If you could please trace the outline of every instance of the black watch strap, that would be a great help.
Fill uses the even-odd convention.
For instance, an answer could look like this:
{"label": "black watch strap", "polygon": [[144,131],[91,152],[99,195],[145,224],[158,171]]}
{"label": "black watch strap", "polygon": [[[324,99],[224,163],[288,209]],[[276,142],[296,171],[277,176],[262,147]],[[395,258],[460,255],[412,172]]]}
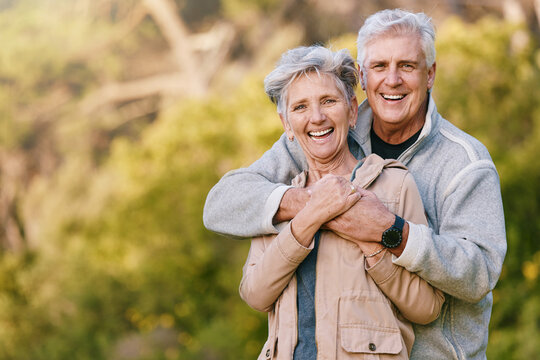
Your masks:
{"label": "black watch strap", "polygon": [[402,232],[405,223],[404,219],[397,215],[395,215],[395,222],[393,226],[394,227],[398,229],[398,230]]}
{"label": "black watch strap", "polygon": [[384,247],[391,248],[396,248],[401,244],[402,240],[402,233],[405,222],[404,219],[396,215],[395,216],[395,220],[394,224],[383,233],[381,242]]}

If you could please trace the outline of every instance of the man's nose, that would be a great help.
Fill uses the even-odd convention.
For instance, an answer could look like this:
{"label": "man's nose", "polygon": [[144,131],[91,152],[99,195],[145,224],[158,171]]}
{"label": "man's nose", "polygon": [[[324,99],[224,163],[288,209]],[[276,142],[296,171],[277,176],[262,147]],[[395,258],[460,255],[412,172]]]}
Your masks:
{"label": "man's nose", "polygon": [[399,86],[402,82],[401,73],[400,75],[399,69],[395,66],[393,66],[388,69],[385,80],[386,84],[392,87]]}

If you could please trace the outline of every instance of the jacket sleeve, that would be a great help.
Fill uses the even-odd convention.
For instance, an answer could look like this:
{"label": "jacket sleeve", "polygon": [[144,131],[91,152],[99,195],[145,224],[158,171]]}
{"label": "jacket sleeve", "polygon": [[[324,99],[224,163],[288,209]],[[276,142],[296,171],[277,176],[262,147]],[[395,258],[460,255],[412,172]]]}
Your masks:
{"label": "jacket sleeve", "polygon": [[[367,270],[370,275],[384,294],[388,297],[406,319],[412,322],[424,325],[434,321],[439,315],[445,299],[443,292],[435,288],[416,274],[392,262],[392,253],[386,252],[382,259],[376,264]],[[427,224],[421,198],[413,178],[408,172],[405,177],[400,197],[398,215],[409,221],[413,221],[417,223]]]}
{"label": "jacket sleeve", "polygon": [[398,309],[405,318],[414,323],[425,325],[435,320],[440,314],[441,309],[445,299],[443,292],[433,287],[428,283],[417,275],[408,271],[404,268],[396,265],[391,262],[392,254],[387,251],[382,259],[372,268],[368,269],[368,272],[380,289]]}
{"label": "jacket sleeve", "polygon": [[253,239],[251,245],[248,257],[243,269],[243,276],[240,285],[239,290],[241,298],[250,306],[256,310],[267,312],[271,311],[275,302],[290,282],[297,268],[314,247],[311,243],[311,248],[307,248],[298,243],[292,234],[290,224],[273,239],[269,239],[269,236],[260,237]]}
{"label": "jacket sleeve", "polygon": [[288,189],[284,184],[288,184],[299,173],[308,167],[302,150],[296,141],[290,142],[284,133],[279,140],[259,159],[248,167],[230,171],[211,189],[207,197],[203,214],[203,221],[206,228],[221,234],[242,237],[249,237],[278,232],[272,224],[272,220],[279,207],[284,192]]}
{"label": "jacket sleeve", "polygon": [[475,303],[484,298],[495,286],[501,271],[506,251],[506,240],[503,208],[498,175],[492,162],[488,160],[482,160],[472,163],[455,175],[443,195],[443,200],[437,208],[438,216],[437,223],[429,227],[421,223],[411,224],[408,242],[404,251],[394,262],[417,274],[448,294],[465,301]]}

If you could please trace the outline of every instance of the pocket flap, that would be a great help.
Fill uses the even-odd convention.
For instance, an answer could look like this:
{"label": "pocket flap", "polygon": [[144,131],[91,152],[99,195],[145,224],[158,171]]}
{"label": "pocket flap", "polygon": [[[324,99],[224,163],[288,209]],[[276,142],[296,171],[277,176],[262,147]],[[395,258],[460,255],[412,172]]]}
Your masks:
{"label": "pocket flap", "polygon": [[340,325],[341,344],[344,350],[350,353],[395,354],[397,354],[401,352],[403,346],[401,337],[399,330],[393,329],[375,328],[368,326],[356,324]]}
{"label": "pocket flap", "polygon": [[403,348],[403,342],[402,335],[390,302],[381,293],[374,291],[362,291],[353,293],[344,294],[340,297],[339,304],[339,333],[342,349],[350,353],[393,354],[397,354],[401,352]]}

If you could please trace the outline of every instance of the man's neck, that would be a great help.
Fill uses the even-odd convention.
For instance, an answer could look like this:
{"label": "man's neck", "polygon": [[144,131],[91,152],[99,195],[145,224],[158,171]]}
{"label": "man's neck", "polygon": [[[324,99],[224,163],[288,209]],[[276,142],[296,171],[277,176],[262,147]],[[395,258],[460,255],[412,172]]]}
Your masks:
{"label": "man's neck", "polygon": [[410,138],[422,128],[425,122],[425,113],[422,121],[415,120],[403,127],[401,127],[398,125],[390,124],[386,124],[379,120],[374,119],[373,124],[373,130],[378,137],[386,143],[395,145],[400,144],[404,142]]}

